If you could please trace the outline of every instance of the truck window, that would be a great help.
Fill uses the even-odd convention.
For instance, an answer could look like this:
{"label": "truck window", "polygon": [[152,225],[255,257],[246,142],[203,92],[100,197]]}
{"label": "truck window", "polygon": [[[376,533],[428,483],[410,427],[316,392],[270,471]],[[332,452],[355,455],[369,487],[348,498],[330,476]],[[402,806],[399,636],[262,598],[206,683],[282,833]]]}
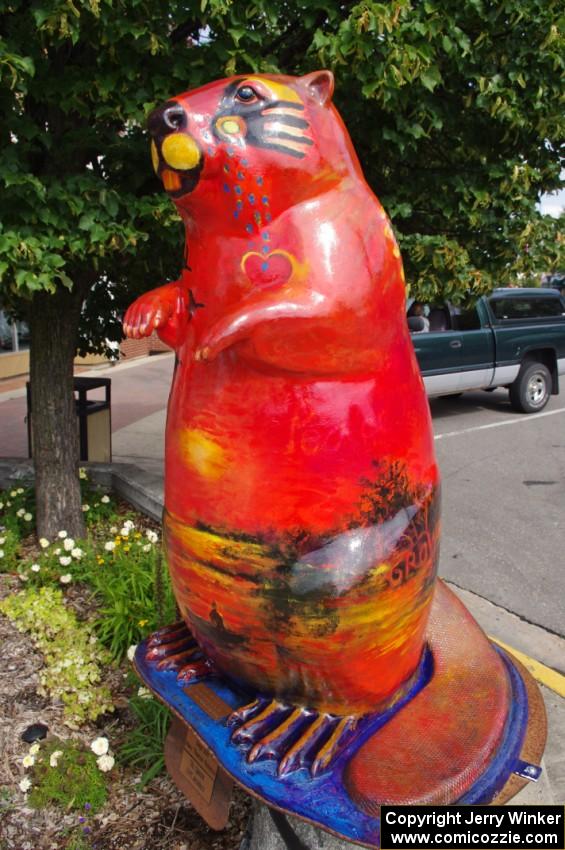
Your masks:
{"label": "truck window", "polygon": [[466,309],[462,310],[453,317],[455,328],[460,331],[477,330],[481,328],[481,321],[476,307]]}
{"label": "truck window", "polygon": [[490,301],[490,305],[497,319],[502,320],[511,320],[559,317],[564,316],[564,308],[559,298],[550,298],[536,297],[532,298],[520,297],[513,298],[508,296],[507,298],[493,299]]}

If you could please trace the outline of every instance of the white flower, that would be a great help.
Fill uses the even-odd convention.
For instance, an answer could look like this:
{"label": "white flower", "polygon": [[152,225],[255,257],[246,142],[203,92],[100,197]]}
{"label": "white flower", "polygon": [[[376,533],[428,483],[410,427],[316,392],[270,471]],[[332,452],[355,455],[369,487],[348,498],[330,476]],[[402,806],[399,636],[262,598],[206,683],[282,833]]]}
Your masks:
{"label": "white flower", "polygon": [[26,512],[23,517],[24,521],[29,522],[33,519],[32,514],[28,512]]}
{"label": "white flower", "polygon": [[149,543],[142,547],[142,550],[145,552],[149,552],[151,549],[151,544]]}
{"label": "white flower", "polygon": [[16,494],[22,494],[24,493],[24,489],[22,488],[17,488],[16,492],[18,493]]}
{"label": "white flower", "polygon": [[65,539],[67,536],[67,531],[65,530],[60,530],[58,533],[58,537],[61,539]]}
{"label": "white flower", "polygon": [[128,528],[125,526],[120,529],[119,534],[123,537],[128,537],[129,535],[129,528]]}
{"label": "white flower", "polygon": [[127,651],[127,657],[129,661],[133,661],[137,647],[137,645],[130,645],[130,646]]}
{"label": "white flower", "polygon": [[115,760],[113,756],[105,754],[100,756],[97,760],[97,764],[99,768],[102,772],[107,772],[111,770],[115,764]]}
{"label": "white flower", "polygon": [[105,737],[99,737],[94,739],[90,745],[91,750],[98,756],[103,756],[107,754],[109,749],[109,740]]}
{"label": "white flower", "polygon": [[100,501],[104,504],[108,504],[110,501],[110,497],[106,494],[102,496]]}
{"label": "white flower", "polygon": [[147,530],[146,535],[147,539],[152,543],[157,543],[159,538],[157,533],[151,530]]}
{"label": "white flower", "polygon": [[26,777],[20,781],[19,786],[20,790],[25,793],[31,789],[32,785],[31,781],[30,779]]}
{"label": "white flower", "polygon": [[41,538],[40,537],[39,542],[40,547],[44,549],[48,547],[50,544],[49,545],[49,540],[45,538]]}
{"label": "white flower", "polygon": [[67,566],[72,562],[72,558],[68,556],[61,556],[59,559],[59,563],[63,566]]}
{"label": "white flower", "polygon": [[72,580],[72,575],[70,574],[64,574],[59,577],[59,581],[63,584],[67,584],[71,582]]}
{"label": "white flower", "polygon": [[90,506],[87,504],[83,504],[82,506],[82,510],[83,512],[87,512],[90,510]]}
{"label": "white flower", "polygon": [[21,517],[25,514],[25,510],[24,508],[20,508],[17,512],[17,516],[20,517]]}
{"label": "white flower", "polygon": [[18,495],[17,490],[13,490],[11,492],[10,490],[10,495],[13,499],[14,498]]}
{"label": "white flower", "polygon": [[0,502],[0,509],[1,511],[4,507],[4,503],[2,502]]}
{"label": "white flower", "polygon": [[4,550],[0,549],[0,558],[3,558],[5,553],[4,554]]}
{"label": "white flower", "polygon": [[5,537],[0,537],[0,545],[3,545],[5,543],[6,539]]}
{"label": "white flower", "polygon": [[126,520],[123,524],[124,527],[131,531],[131,530],[135,528],[135,523],[131,520]]}
{"label": "white flower", "polygon": [[40,748],[40,744],[36,742],[31,745],[29,749],[29,754],[33,756],[37,754],[39,752]]}
{"label": "white flower", "polygon": [[63,755],[63,751],[59,750],[56,750],[51,754],[49,763],[51,767],[57,767],[59,758]]}
{"label": "white flower", "polygon": [[39,572],[41,568],[39,564],[35,563],[31,565],[31,569],[33,572],[37,573]]}
{"label": "white flower", "polygon": [[73,538],[68,537],[64,540],[63,547],[66,551],[69,551],[73,549],[75,545],[75,542]]}
{"label": "white flower", "polygon": [[25,769],[33,766],[35,762],[35,757],[32,755],[28,754],[22,759],[22,763]]}
{"label": "white flower", "polygon": [[76,559],[80,559],[83,555],[84,554],[82,550],[80,548],[76,547],[71,550],[71,556]]}
{"label": "white flower", "polygon": [[86,480],[88,476],[85,468],[81,467],[80,469],[79,467],[79,478],[83,480]]}
{"label": "white flower", "polygon": [[118,533],[118,530],[116,526],[112,526],[111,528],[110,526],[110,533],[115,535],[116,534]]}
{"label": "white flower", "polygon": [[152,699],[153,696],[150,690],[144,687],[139,687],[137,692],[137,696],[140,698],[145,699]]}
{"label": "white flower", "polygon": [[115,545],[116,545],[114,541],[107,541],[104,545],[105,550],[107,551],[111,551],[115,549]]}

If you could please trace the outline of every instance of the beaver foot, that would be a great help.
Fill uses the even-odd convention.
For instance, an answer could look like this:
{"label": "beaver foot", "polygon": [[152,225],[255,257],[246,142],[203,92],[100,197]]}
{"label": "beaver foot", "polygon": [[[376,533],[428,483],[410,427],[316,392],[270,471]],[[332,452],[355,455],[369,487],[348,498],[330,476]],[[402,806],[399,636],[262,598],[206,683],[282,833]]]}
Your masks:
{"label": "beaver foot", "polygon": [[[246,750],[248,764],[269,759],[276,761],[278,777],[283,777],[301,768],[307,768],[314,778],[329,768],[351,737],[359,718],[352,716],[336,716],[262,697],[257,698],[232,712],[227,719],[228,726],[235,727],[231,737],[232,743]],[[183,621],[179,621],[153,634],[147,642],[146,658],[161,671],[167,670],[176,672],[179,683],[188,684],[198,680],[220,675],[212,661],[207,659]]]}
{"label": "beaver foot", "polygon": [[237,726],[231,737],[232,743],[248,749],[247,758],[248,763],[269,759],[276,761],[278,777],[283,777],[300,768],[308,768],[312,777],[318,776],[328,768],[350,739],[358,721],[358,717],[330,715],[264,698],[257,699],[233,712],[228,719],[228,726]]}
{"label": "beaver foot", "polygon": [[187,683],[216,674],[216,669],[213,663],[205,657],[197,643],[183,621],[179,621],[153,634],[148,641],[146,656],[147,660],[156,663],[157,670],[174,670],[177,674],[177,680],[183,683]]}

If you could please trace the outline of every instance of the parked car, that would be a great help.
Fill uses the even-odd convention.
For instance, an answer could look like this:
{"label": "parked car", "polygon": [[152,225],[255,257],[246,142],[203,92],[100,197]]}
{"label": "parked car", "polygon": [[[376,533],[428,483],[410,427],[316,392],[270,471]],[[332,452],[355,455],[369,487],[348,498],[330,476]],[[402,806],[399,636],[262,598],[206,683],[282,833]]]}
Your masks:
{"label": "parked car", "polygon": [[559,393],[559,377],[565,374],[565,300],[556,289],[537,288],[527,289],[508,288],[495,290],[489,297],[482,296],[470,309],[459,309],[450,304],[428,305],[413,301],[407,314],[410,331],[427,392],[430,397],[459,394],[466,390],[508,388],[512,408],[525,413],[539,412],[545,407],[551,394]]}

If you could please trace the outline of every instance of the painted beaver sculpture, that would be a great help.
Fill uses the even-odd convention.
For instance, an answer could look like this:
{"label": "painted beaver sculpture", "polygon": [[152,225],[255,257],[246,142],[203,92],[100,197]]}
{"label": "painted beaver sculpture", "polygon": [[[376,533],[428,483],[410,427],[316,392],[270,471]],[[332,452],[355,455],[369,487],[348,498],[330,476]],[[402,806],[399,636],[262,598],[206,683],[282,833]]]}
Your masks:
{"label": "painted beaver sculpture", "polygon": [[333,75],[325,70],[302,77],[250,76],[222,80],[173,98],[149,117],[154,167],[182,217],[186,232],[185,266],[179,279],[143,295],[127,310],[124,332],[134,338],[156,333],[177,351],[166,433],[165,535],[167,558],[180,611],[205,654],[223,674],[286,703],[348,717],[386,708],[409,688],[421,662],[438,556],[438,478],[428,406],[404,316],[405,283],[399,251],[386,214],[366,183],[345,127],[331,102]]}

